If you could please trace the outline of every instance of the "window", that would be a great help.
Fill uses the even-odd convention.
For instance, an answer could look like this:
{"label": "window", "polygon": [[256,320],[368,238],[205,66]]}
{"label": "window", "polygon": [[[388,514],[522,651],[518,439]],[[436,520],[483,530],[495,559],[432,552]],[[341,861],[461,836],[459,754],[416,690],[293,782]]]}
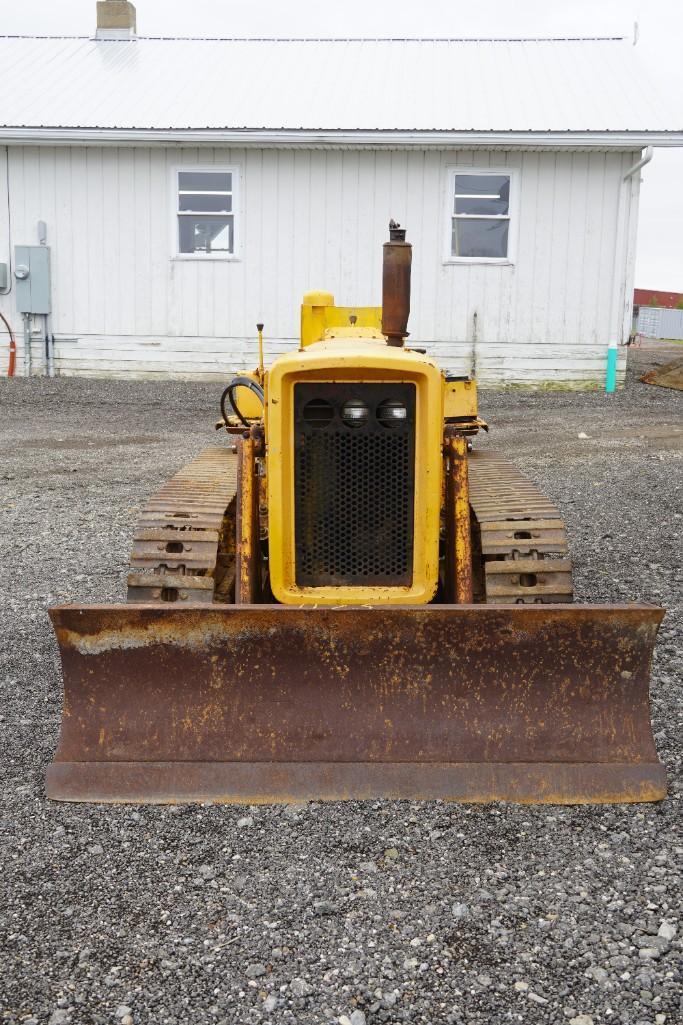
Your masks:
{"label": "window", "polygon": [[177,231],[176,240],[177,254],[199,256],[210,255],[227,257],[235,254],[234,170],[220,169],[213,170],[179,169],[177,173],[177,200],[176,209]]}
{"label": "window", "polygon": [[511,174],[483,171],[456,172],[451,175],[451,190],[450,258],[455,260],[474,261],[501,261],[508,262],[510,241],[510,206]]}

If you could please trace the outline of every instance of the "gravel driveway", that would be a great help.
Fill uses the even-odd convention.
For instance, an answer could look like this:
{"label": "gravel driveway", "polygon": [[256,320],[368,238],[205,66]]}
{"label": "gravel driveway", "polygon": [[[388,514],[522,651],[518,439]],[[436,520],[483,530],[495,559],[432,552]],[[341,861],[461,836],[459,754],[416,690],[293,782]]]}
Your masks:
{"label": "gravel driveway", "polygon": [[461,806],[399,802],[240,808],[227,806],[127,807],[48,804],[42,778],[55,745],[60,713],[60,669],[45,607],[57,602],[122,600],[131,527],[146,495],[214,438],[219,386],[198,384],[36,379],[0,381],[2,529],[0,715],[2,790],[0,909],[0,1007],[9,1023],[190,1023],[430,1023],[681,1023],[681,970],[681,708],[675,676],[680,660],[681,459],[683,394],[636,383],[620,394],[485,393],[480,406],[493,427],[489,442],[520,463],[562,507],[572,538],[578,600],[647,600],[668,605],[653,671],[653,712],[658,749],[669,770],[670,796],[661,806],[563,807]]}

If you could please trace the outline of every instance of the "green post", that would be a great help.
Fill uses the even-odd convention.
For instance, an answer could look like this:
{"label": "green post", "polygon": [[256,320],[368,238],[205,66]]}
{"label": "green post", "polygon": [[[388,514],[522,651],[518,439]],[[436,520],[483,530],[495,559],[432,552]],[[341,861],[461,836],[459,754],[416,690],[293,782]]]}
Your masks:
{"label": "green post", "polygon": [[605,386],[605,392],[609,394],[615,392],[616,388],[617,354],[617,350],[616,346],[609,346],[607,352],[607,364]]}

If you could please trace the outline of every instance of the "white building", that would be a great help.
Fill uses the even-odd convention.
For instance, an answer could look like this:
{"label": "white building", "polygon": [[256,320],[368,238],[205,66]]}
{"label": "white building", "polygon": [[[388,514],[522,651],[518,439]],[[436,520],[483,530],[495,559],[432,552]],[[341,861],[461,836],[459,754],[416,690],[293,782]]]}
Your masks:
{"label": "white building", "polygon": [[[486,40],[221,40],[142,38],[123,27],[92,38],[0,37],[0,197],[0,263],[8,268],[4,287],[0,269],[0,310],[14,327],[18,342],[17,373],[24,372],[21,307],[28,282],[15,276],[28,254],[16,248],[45,242],[51,253],[50,315],[26,315],[33,340],[33,371],[44,372],[44,332],[53,337],[56,374],[222,377],[255,364],[255,323],[262,320],[271,354],[296,344],[301,296],[311,289],[327,289],[340,304],[378,305],[381,293],[381,248],[391,216],[405,225],[414,248],[411,343],[426,345],[449,370],[475,373],[481,383],[598,386],[604,381],[607,345],[627,339],[630,328],[640,163],[645,146],[683,145],[682,119],[668,112],[644,80],[631,43],[620,39]],[[7,346],[0,321],[0,373],[7,368]],[[619,375],[623,375],[626,351],[620,348]]]}

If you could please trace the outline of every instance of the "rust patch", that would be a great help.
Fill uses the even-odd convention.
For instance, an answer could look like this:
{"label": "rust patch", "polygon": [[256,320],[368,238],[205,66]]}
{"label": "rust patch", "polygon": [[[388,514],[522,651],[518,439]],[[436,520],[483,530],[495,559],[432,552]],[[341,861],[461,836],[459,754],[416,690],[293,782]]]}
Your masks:
{"label": "rust patch", "polygon": [[[658,767],[649,718],[648,693],[650,659],[662,611],[652,606],[457,606],[310,608],[279,606],[114,606],[64,606],[51,610],[64,668],[65,711],[56,763],[120,764],[150,765],[187,763],[250,766],[267,763],[286,775],[291,764],[499,766],[515,764],[556,766],[545,784],[537,772],[531,793],[571,796],[571,784],[557,786],[558,772],[569,766],[625,765]],[[609,784],[576,791],[573,797],[622,799],[612,771]],[[511,782],[500,792],[492,776],[475,799],[498,799],[499,793],[514,793]],[[425,796],[442,797],[447,785],[426,774]],[[257,774],[249,795],[278,792]],[[462,770],[449,770],[455,800],[462,791]],[[386,793],[379,776],[370,796]],[[326,792],[322,780],[306,796]]]}
{"label": "rust patch", "polygon": [[300,803],[307,800],[394,799],[459,801],[469,803],[511,802],[552,804],[631,803],[658,801],[666,797],[666,774],[659,763],[639,765],[624,763],[600,765],[432,763],[101,763],[71,763],[54,763],[48,771],[48,796],[55,800],[145,803],[174,803],[204,802],[246,804],[275,803]]}

